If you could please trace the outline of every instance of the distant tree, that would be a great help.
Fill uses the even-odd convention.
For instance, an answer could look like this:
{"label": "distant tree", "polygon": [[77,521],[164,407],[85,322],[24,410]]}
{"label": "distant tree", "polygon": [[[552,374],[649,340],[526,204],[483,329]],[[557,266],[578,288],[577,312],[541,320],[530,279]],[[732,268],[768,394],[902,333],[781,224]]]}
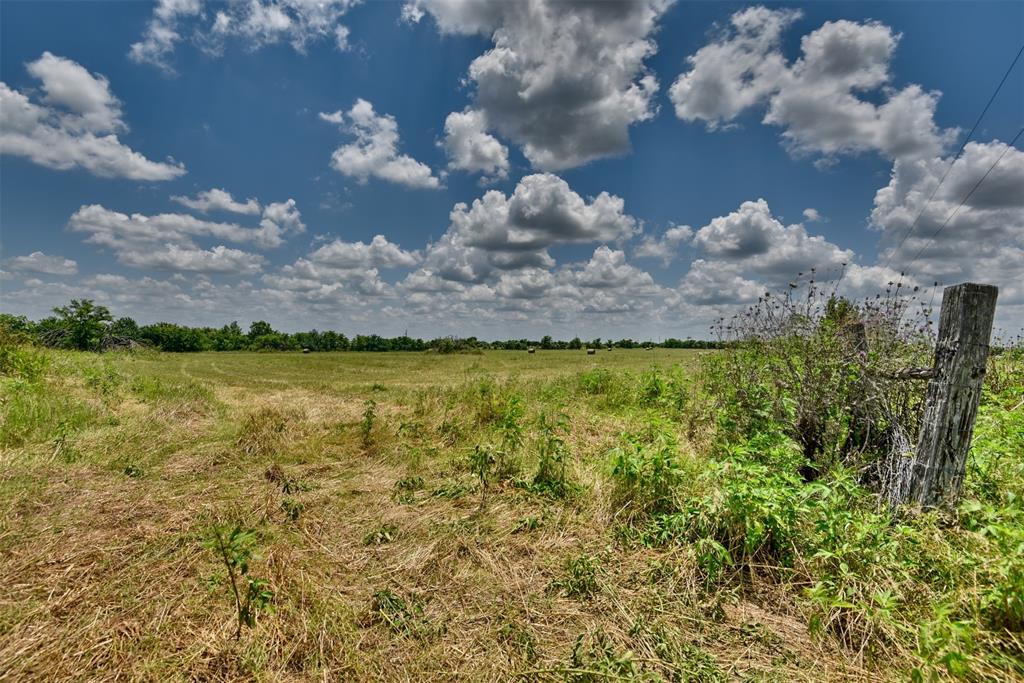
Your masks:
{"label": "distant tree", "polygon": [[252,340],[262,336],[271,335],[275,333],[271,325],[265,321],[260,320],[252,322],[247,336]]}
{"label": "distant tree", "polygon": [[203,338],[199,330],[192,328],[171,323],[160,322],[155,324],[142,326],[139,331],[140,337],[152,345],[164,351],[171,352],[192,352],[204,350]]}
{"label": "distant tree", "polygon": [[123,339],[132,340],[140,340],[140,329],[135,320],[130,317],[121,317],[112,323],[107,331],[109,335]]}
{"label": "distant tree", "polygon": [[112,316],[106,307],[95,304],[91,299],[74,299],[66,306],[53,308],[56,315],[56,326],[60,333],[52,336],[57,345],[78,350],[98,350],[109,325],[112,321]]}
{"label": "distant tree", "polygon": [[297,347],[289,334],[274,332],[257,336],[250,341],[250,348],[254,350],[273,350],[277,351],[292,350]]}
{"label": "distant tree", "polygon": [[568,344],[568,348],[572,350],[578,350],[582,348],[582,342],[578,336],[570,340]]}
{"label": "distant tree", "polygon": [[218,351],[238,351],[246,348],[248,344],[248,339],[237,322],[238,321],[234,321],[229,324],[225,325],[209,334],[210,342],[210,347]]}
{"label": "distant tree", "polygon": [[0,329],[4,330],[11,333],[26,334],[31,332],[33,326],[30,320],[24,316],[17,316],[5,313],[0,313]]}
{"label": "distant tree", "polygon": [[547,350],[553,348],[553,339],[551,335],[546,335],[540,340],[540,345],[541,349],[545,349]]}

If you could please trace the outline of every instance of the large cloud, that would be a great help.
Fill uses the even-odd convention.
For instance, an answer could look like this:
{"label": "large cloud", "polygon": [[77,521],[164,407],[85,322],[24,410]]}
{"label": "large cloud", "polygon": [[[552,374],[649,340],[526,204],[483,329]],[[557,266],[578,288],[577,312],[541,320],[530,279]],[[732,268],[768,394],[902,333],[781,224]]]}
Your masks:
{"label": "large cloud", "polygon": [[282,235],[285,228],[267,217],[259,228],[247,228],[234,223],[225,223],[202,220],[187,214],[166,213],[149,216],[137,213],[130,215],[110,210],[100,205],[87,205],[79,208],[70,218],[69,225],[72,231],[87,233],[89,242],[115,248],[125,245],[137,245],[167,243],[187,244],[193,237],[208,237],[242,243],[249,243],[263,248],[280,246],[283,242]]}
{"label": "large cloud", "polygon": [[264,257],[221,245],[205,250],[188,245],[182,246],[170,242],[159,247],[143,250],[124,250],[119,253],[119,260],[130,267],[179,272],[191,272],[239,275],[260,272]]}
{"label": "large cloud", "polygon": [[[1001,302],[1024,302],[1024,176],[1024,152],[998,141],[987,143],[968,143],[954,164],[951,158],[934,158],[899,160],[894,165],[889,184],[877,192],[871,218],[872,225],[883,232],[882,258],[896,268],[910,268],[924,278],[948,283],[972,279],[1002,285]],[[942,186],[937,185],[948,168],[948,176]],[[984,183],[977,185],[987,172]]]}
{"label": "large cloud", "polygon": [[637,258],[659,258],[666,267],[677,257],[680,247],[689,243],[693,237],[693,229],[689,226],[684,225],[680,226],[673,226],[667,229],[659,239],[649,235],[645,235],[634,253]]}
{"label": "large cloud", "polygon": [[802,224],[785,225],[774,216],[765,200],[742,202],[737,210],[713,219],[694,234],[692,243],[701,253],[681,280],[674,305],[681,303],[710,307],[719,312],[728,310],[730,306],[754,301],[766,291],[779,289],[800,275],[806,276],[814,270],[822,280],[836,280],[858,266],[852,263],[855,256],[852,251],[843,249],[820,236],[810,235]]}
{"label": "large cloud", "polygon": [[320,247],[310,254],[310,259],[317,263],[338,268],[352,268],[363,267],[383,268],[414,267],[420,260],[419,254],[403,250],[398,245],[388,241],[383,235],[376,235],[368,245],[362,241],[348,242],[337,240]]}
{"label": "large cloud", "polygon": [[779,50],[782,30],[802,15],[796,10],[769,10],[763,7],[754,7],[735,13],[731,18],[733,33],[729,33],[701,48],[687,60],[690,69],[679,76],[668,92],[677,116],[686,121],[704,120],[710,127],[715,128],[732,120],[746,109],[760,102],[776,89],[787,68],[785,59]]}
{"label": "large cloud", "polygon": [[766,201],[760,200],[743,202],[736,211],[714,219],[696,232],[692,242],[709,256],[722,261],[740,265],[745,269],[766,277],[777,283],[814,268],[822,272],[837,272],[853,259],[853,252],[842,249],[819,236],[809,235],[802,224],[784,225],[773,215]]}
{"label": "large cloud", "polygon": [[272,203],[264,207],[259,227],[244,227],[238,224],[203,220],[187,214],[169,213],[152,215],[119,213],[98,205],[83,205],[69,219],[68,226],[71,231],[86,234],[86,242],[112,249],[120,262],[131,267],[178,271],[230,274],[250,274],[260,271],[264,257],[221,245],[206,250],[196,244],[195,239],[213,239],[253,245],[259,248],[277,247],[284,243],[285,237],[303,232],[305,228],[293,199],[284,202]]}
{"label": "large cloud", "polygon": [[203,0],[159,0],[140,40],[131,46],[129,56],[135,62],[153,64],[172,74],[171,58],[177,44],[183,40],[182,31],[190,30],[195,42],[208,53],[217,54],[223,50],[226,42],[231,39],[241,40],[250,51],[266,45],[287,41],[297,52],[304,52],[310,42],[326,39],[332,40],[341,51],[349,49],[349,30],[339,21],[357,0],[249,0],[213,5],[217,10],[204,11]]}
{"label": "large cloud", "polygon": [[[680,75],[669,91],[678,117],[686,121],[704,120],[712,129],[728,124],[748,108],[767,102],[764,123],[778,125],[794,154],[819,154],[827,164],[836,154],[877,151],[892,159],[937,155],[956,132],[940,130],[932,120],[939,95],[912,84],[901,89],[885,88],[890,80],[889,65],[900,36],[878,22],[857,23],[844,20],[827,22],[801,39],[802,57],[789,65],[780,49],[781,32],[799,16],[800,12],[753,7],[733,14],[731,30],[687,58],[689,69]],[[883,88],[879,97],[864,98],[863,93]]]}
{"label": "large cloud", "polygon": [[322,120],[341,126],[344,131],[355,136],[355,141],[338,148],[332,155],[331,166],[344,175],[356,178],[362,184],[372,177],[416,188],[439,189],[440,182],[427,165],[398,152],[399,138],[398,126],[393,116],[386,114],[377,115],[371,103],[359,98],[352,108],[344,114],[340,111],[319,114]]}
{"label": "large cloud", "polygon": [[129,130],[122,117],[120,101],[112,94],[107,79],[101,75],[91,73],[76,62],[46,52],[37,60],[26,65],[29,73],[40,81],[43,94],[39,104],[33,103],[27,94],[12,89],[0,81],[0,153],[26,157],[38,165],[60,170],[82,168],[97,176],[155,181],[169,180],[185,174],[185,167],[178,163],[152,161],[122,143],[117,134]]}
{"label": "large cloud", "polygon": [[469,79],[475,87],[473,109],[481,113],[492,128],[520,146],[534,167],[544,170],[558,170],[577,166],[598,158],[626,153],[630,148],[629,125],[654,117],[658,82],[643,61],[657,51],[652,36],[661,15],[670,3],[666,0],[587,2],[561,2],[554,0],[530,0],[522,2],[461,2],[457,0],[413,0],[404,9],[405,18],[417,21],[429,12],[442,34],[480,34],[492,39],[494,47],[475,59],[469,67]]}
{"label": "large cloud", "polygon": [[[901,269],[926,284],[975,279],[1000,285],[1002,303],[1011,306],[1024,301],[1022,254],[1024,238],[1024,153],[997,141],[968,143],[960,156],[947,156],[958,130],[938,127],[934,117],[940,94],[914,84],[898,88],[892,86],[891,62],[901,36],[879,22],[829,21],[801,38],[801,57],[790,64],[781,53],[780,32],[798,16],[789,10],[769,10],[759,6],[733,14],[731,28],[692,55],[670,93],[680,119],[704,121],[712,128],[730,125],[743,111],[761,104],[765,107],[763,123],[779,126],[786,144],[795,155],[819,155],[818,164],[832,165],[841,155],[874,152],[893,162],[889,184],[877,191],[870,224],[882,233],[880,267],[849,266],[847,279],[878,279],[884,288],[886,273]],[[763,248],[766,243],[791,245],[787,250],[773,245],[771,253],[748,260],[749,268],[761,260],[761,272],[781,273],[783,264],[793,265],[813,254],[820,263],[847,256],[789,226],[786,239],[763,215],[758,220],[728,226],[727,235],[716,235],[716,226],[710,226],[694,240],[702,243],[713,236],[719,256]],[[808,221],[820,217],[808,209]],[[786,250],[798,258],[781,258]]]}
{"label": "large cloud", "polygon": [[679,293],[684,300],[692,304],[705,305],[735,305],[754,301],[764,292],[764,285],[742,276],[740,263],[710,262],[703,259],[696,259],[680,283]]}
{"label": "large cloud", "polygon": [[613,242],[628,239],[640,230],[637,220],[624,212],[624,200],[606,192],[587,200],[573,191],[566,182],[557,176],[545,173],[524,177],[509,197],[497,190],[490,190],[470,205],[457,203],[450,214],[450,226],[445,235],[427,249],[426,267],[442,277],[459,281],[481,281],[494,270],[512,270],[528,266],[546,268],[555,265],[547,250],[558,244]]}

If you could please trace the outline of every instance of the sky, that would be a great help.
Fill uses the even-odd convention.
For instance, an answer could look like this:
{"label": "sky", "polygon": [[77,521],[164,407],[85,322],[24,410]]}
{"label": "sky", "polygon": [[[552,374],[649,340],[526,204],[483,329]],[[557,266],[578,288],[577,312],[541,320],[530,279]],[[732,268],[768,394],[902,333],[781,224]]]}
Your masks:
{"label": "sky", "polygon": [[727,2],[522,2],[303,0],[112,2],[16,2],[0,0],[0,310],[38,319],[72,298],[90,298],[138,321],[213,325],[262,319],[285,331],[312,329],[413,336],[707,338],[712,322],[796,281],[834,281],[848,297],[869,297],[897,281],[909,288],[977,281],[1000,286],[997,327],[1006,335],[1024,328],[1024,138],[1008,146],[1024,125],[1024,57],[1019,61],[968,141],[969,132],[1024,43],[1024,2],[826,2],[759,5]]}

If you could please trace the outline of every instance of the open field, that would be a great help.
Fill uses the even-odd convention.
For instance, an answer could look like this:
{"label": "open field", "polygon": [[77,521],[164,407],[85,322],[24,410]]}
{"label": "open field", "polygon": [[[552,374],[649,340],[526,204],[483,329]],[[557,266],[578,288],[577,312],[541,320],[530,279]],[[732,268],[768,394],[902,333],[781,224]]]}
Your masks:
{"label": "open field", "polygon": [[[757,470],[715,469],[717,424],[697,380],[700,351],[656,351],[494,353],[441,355],[417,353],[260,354],[228,353],[105,355],[37,350],[40,376],[4,378],[0,436],[0,680],[695,680],[904,680],[931,655],[902,624],[928,621],[932,602],[949,599],[955,610],[993,579],[981,565],[1002,553],[989,535],[943,528],[943,521],[884,522],[878,535],[856,539],[858,521],[881,519],[872,506],[842,501],[853,510],[837,535],[858,546],[842,559],[851,607],[821,605],[807,576],[826,571],[823,559],[800,555],[802,536],[794,534],[776,563],[760,552],[714,564],[701,538],[654,535],[647,520],[669,519],[639,505],[643,480],[623,474],[629,450],[671,445],[674,510],[715,510],[736,482],[757,486]],[[208,546],[212,528],[226,521],[254,531],[248,574],[264,581],[272,596],[236,640],[236,614],[223,562]],[[888,574],[884,537],[903,535],[940,570],[969,547],[979,554],[971,586],[936,575],[934,590],[916,575]],[[977,436],[1020,472],[1020,386],[986,398]],[[1012,625],[972,635],[978,679],[1020,676],[1020,637]],[[897,595],[869,598],[870,614],[858,612],[853,589],[870,580]]]}
{"label": "open field", "polygon": [[666,368],[675,364],[692,368],[700,355],[713,352],[654,348],[649,351],[639,349],[604,352],[599,356],[588,356],[582,351],[536,351],[533,355],[520,351],[487,351],[465,354],[434,354],[414,352],[366,353],[347,352],[314,354],[216,353],[145,355],[130,359],[125,366],[146,374],[176,381],[188,379],[213,382],[220,386],[243,387],[265,390],[284,385],[294,388],[335,391],[371,397],[374,383],[384,384],[390,392],[434,386],[452,386],[485,376],[529,384],[596,368],[623,371],[641,372],[655,366]]}

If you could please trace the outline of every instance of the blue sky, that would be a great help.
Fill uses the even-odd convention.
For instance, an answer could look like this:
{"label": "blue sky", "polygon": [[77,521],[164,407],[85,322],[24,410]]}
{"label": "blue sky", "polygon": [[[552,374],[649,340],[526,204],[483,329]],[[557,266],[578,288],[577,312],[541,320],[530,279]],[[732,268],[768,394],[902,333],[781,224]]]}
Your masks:
{"label": "blue sky", "polygon": [[[1000,326],[1015,331],[1024,318],[1024,153],[1004,146],[1024,124],[1024,64],[1018,64],[934,200],[925,202],[1024,39],[1024,3],[824,3],[773,5],[644,2],[591,8],[545,3],[329,2],[312,12],[300,2],[261,0],[231,5],[177,0],[160,3],[0,3],[0,80],[4,85],[0,139],[1,309],[38,318],[73,296],[88,296],[136,319],[208,324],[265,319],[284,329],[326,328],[355,332],[513,336],[706,336],[708,323],[812,266],[844,275],[843,288],[852,296],[868,296],[909,264],[906,281],[924,284],[976,279],[1001,285]],[[985,188],[934,239],[930,237],[1000,154]],[[920,211],[911,239],[899,243]],[[102,160],[91,145],[102,137]]]}

